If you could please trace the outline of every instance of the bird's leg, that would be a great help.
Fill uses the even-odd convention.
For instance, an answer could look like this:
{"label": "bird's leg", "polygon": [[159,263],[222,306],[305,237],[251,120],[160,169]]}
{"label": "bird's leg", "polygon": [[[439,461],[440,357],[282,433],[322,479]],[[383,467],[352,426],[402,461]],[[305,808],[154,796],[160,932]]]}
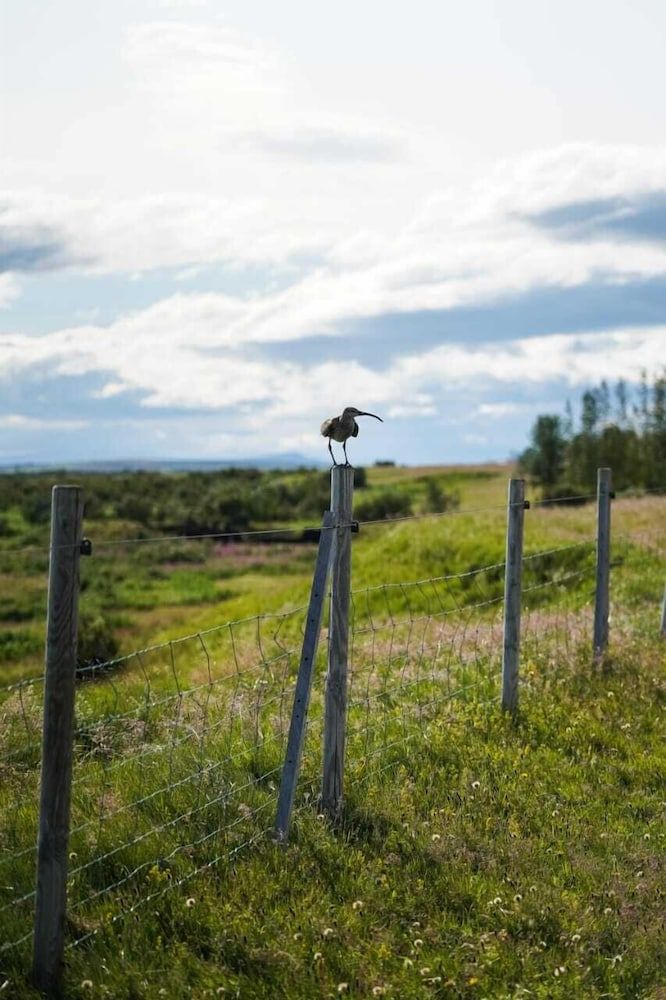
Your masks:
{"label": "bird's leg", "polygon": [[333,463],[334,468],[338,464],[335,458],[332,448],[331,440],[329,437],[328,442],[328,447]]}
{"label": "bird's leg", "polygon": [[351,463],[349,461],[346,450],[346,441],[344,441],[343,444],[343,449],[345,457],[345,465],[346,467],[350,467]]}

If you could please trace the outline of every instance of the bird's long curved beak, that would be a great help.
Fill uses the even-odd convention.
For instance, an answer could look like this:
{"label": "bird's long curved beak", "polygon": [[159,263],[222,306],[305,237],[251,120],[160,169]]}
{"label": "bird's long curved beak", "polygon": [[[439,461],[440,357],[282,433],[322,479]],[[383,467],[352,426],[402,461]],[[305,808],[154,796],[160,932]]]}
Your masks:
{"label": "bird's long curved beak", "polygon": [[358,415],[365,415],[373,417],[381,422],[383,422],[382,418],[372,413],[364,411],[363,411]]}

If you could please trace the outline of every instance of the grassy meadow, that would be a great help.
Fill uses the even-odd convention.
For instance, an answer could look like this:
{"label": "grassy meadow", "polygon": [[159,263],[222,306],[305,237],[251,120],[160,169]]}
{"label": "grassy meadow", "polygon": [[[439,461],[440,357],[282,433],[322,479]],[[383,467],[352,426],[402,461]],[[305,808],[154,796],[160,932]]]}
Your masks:
{"label": "grassy meadow", "polygon": [[[299,532],[320,519],[306,514],[322,497],[322,481],[301,473],[271,473],[251,483],[255,516],[239,530],[291,523],[297,531],[278,542],[201,539],[123,544],[122,539],[168,534],[181,515],[135,500],[120,509],[112,484],[89,483],[96,499],[85,525],[94,553],[82,562],[81,608],[86,656],[78,686],[65,985],[66,997],[395,997],[659,997],[666,975],[663,953],[664,810],[664,644],[659,635],[659,607],[666,575],[666,498],[619,496],[614,502],[610,652],[603,667],[591,663],[595,505],[534,505],[525,515],[524,616],[520,711],[512,722],[498,709],[507,467],[405,468],[372,467],[356,493],[360,520],[385,509],[424,516],[362,525],[353,542],[351,666],[345,807],[336,823],[318,813],[325,640],[320,645],[305,751],[290,842],[278,845],[270,837],[315,549]],[[0,996],[32,997],[29,972],[39,738],[48,531],[39,502],[48,479],[36,477],[29,511],[7,486],[0,532],[0,844]],[[268,519],[261,489],[293,506],[294,517]],[[165,477],[162,494],[189,488]],[[210,503],[196,525],[213,523]]]}
{"label": "grassy meadow", "polygon": [[[294,503],[294,516],[267,523],[260,516],[249,523],[227,515],[227,511],[182,530],[188,518],[180,511],[168,521],[147,517],[131,520],[125,511],[140,508],[144,485],[139,478],[121,477],[128,486],[122,505],[107,500],[104,487],[114,476],[88,475],[74,477],[93,498],[87,504],[84,532],[93,542],[93,557],[81,561],[81,613],[92,644],[86,643],[87,652],[104,653],[104,642],[96,649],[94,623],[101,618],[116,640],[118,651],[127,651],[190,632],[219,621],[239,618],[300,603],[307,598],[315,546],[294,541],[288,532],[283,543],[199,540],[130,545],[117,545],[118,539],[141,539],[178,534],[252,530],[285,525],[294,528],[293,537],[299,538],[305,526],[318,527],[327,498],[326,473],[314,473],[305,481],[302,473],[262,473],[264,493],[292,484],[296,496],[312,496],[313,504]],[[43,658],[50,490],[53,482],[70,482],[72,475],[27,475],[0,477],[0,684],[40,672]],[[426,509],[425,487],[434,480],[448,499],[471,506],[503,503],[506,471],[499,475],[496,467],[454,470],[381,467],[368,470],[368,484],[356,496],[373,514],[372,501],[379,496],[400,494],[407,502],[398,511],[421,513]],[[164,474],[154,490],[162,494],[177,490],[184,479],[215,479],[215,475]],[[368,547],[365,536],[359,541],[370,580],[378,579],[372,568],[382,570],[381,553]],[[16,488],[2,491],[4,478],[16,481]],[[503,528],[498,520],[497,551],[501,550]],[[368,539],[379,537],[377,529],[368,528]],[[301,510],[312,507],[308,518]]]}

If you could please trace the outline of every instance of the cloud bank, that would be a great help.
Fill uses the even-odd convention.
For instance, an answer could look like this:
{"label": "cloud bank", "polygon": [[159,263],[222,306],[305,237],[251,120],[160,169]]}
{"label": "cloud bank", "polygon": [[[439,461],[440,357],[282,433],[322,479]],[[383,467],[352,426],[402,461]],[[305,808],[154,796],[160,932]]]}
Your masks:
{"label": "cloud bank", "polygon": [[[182,20],[196,9],[166,7],[164,19],[123,24],[115,65],[120,76],[108,114],[92,119],[84,157],[74,138],[61,184],[16,185],[14,172],[0,191],[0,431],[41,439],[52,431],[95,432],[95,421],[145,421],[150,448],[156,412],[169,427],[181,420],[183,448],[208,428],[204,451],[222,444],[241,453],[265,452],[268,432],[275,448],[315,448],[320,417],[350,402],[384,411],[394,423],[398,440],[455,423],[467,412],[469,440],[499,456],[514,447],[539,397],[555,400],[601,378],[634,380],[666,363],[666,327],[660,311],[666,299],[666,147],[592,142],[561,144],[476,165],[454,178],[449,168],[450,153],[441,137],[358,107],[336,106],[307,84],[306,70],[269,42],[200,11],[200,19]],[[77,303],[91,283],[109,298],[105,321],[81,321]],[[46,409],[67,385],[75,388],[70,409],[49,426]],[[48,323],[49,302],[70,298],[66,321]],[[509,431],[503,443],[488,441],[487,421],[496,420]],[[82,160],[105,182],[86,185],[75,177]],[[124,306],[113,306],[113,294],[122,284]],[[127,437],[118,429],[114,448],[123,449]],[[211,432],[216,420],[225,422],[225,434]]]}

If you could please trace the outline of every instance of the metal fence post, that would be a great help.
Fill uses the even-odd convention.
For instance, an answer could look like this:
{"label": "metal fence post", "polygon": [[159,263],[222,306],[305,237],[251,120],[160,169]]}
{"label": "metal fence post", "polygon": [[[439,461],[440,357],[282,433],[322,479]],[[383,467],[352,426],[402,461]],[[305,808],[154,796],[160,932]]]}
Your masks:
{"label": "metal fence post", "polygon": [[665,585],[663,598],[662,602],[661,617],[661,636],[666,639],[666,585]]}
{"label": "metal fence post", "polygon": [[336,816],[341,808],[343,797],[347,699],[349,618],[351,571],[351,527],[353,496],[354,470],[348,466],[335,466],[331,471],[331,507],[337,527],[334,531],[331,577],[331,594],[328,663],[325,698],[322,797],[322,808],[331,816]]}
{"label": "metal fence post", "polygon": [[81,488],[74,486],[54,486],[52,493],[51,531],[45,664],[43,731],[33,957],[33,978],[35,986],[49,997],[59,995],[62,971],[66,914],[66,892],[72,767],[80,556],[83,495]]}
{"label": "metal fence post", "polygon": [[525,482],[521,479],[511,479],[509,483],[507,521],[505,577],[503,637],[502,688],[502,708],[513,713],[517,710],[520,644],[522,568],[525,497]]}
{"label": "metal fence post", "polygon": [[294,696],[287,746],[281,780],[275,826],[275,834],[280,841],[287,839],[295,792],[301,760],[315,659],[317,653],[333,538],[334,515],[330,512],[325,512],[311,590],[300,662]]}
{"label": "metal fence post", "polygon": [[609,594],[610,572],[610,547],[612,480],[610,468],[599,468],[597,472],[597,526],[596,573],[593,648],[595,661],[600,661],[603,657],[608,644],[609,630]]}

